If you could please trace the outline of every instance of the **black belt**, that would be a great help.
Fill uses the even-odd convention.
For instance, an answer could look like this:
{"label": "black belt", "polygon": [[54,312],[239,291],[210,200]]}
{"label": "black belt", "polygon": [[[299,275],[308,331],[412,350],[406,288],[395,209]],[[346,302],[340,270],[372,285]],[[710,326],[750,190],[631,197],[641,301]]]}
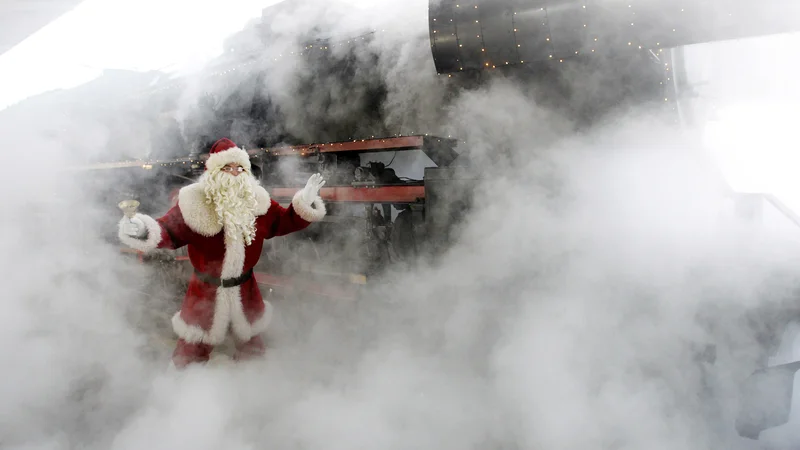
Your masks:
{"label": "black belt", "polygon": [[235,278],[220,279],[198,271],[196,269],[194,272],[198,279],[206,283],[219,287],[234,287],[242,284],[252,278],[253,272],[251,268],[250,270]]}

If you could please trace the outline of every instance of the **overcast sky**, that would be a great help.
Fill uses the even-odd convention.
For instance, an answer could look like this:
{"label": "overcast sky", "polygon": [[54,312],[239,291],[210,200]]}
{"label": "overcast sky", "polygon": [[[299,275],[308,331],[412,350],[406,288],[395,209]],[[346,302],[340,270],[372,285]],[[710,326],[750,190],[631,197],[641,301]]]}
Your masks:
{"label": "overcast sky", "polygon": [[70,88],[86,82],[100,75],[103,69],[155,70],[176,71],[201,63],[219,54],[225,37],[241,29],[248,20],[260,16],[263,7],[279,2],[275,0],[231,0],[223,2],[195,2],[188,0],[161,1],[157,0],[85,0],[78,7],[54,21],[0,57],[0,85],[15,87],[0,89],[0,109],[42,92],[59,88]]}

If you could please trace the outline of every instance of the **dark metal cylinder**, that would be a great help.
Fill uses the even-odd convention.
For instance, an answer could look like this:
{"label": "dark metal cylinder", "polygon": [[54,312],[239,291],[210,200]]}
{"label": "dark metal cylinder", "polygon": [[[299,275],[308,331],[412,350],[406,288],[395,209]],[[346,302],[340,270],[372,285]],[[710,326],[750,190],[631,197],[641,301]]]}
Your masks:
{"label": "dark metal cylinder", "polygon": [[562,60],[566,58],[584,55],[642,51],[730,39],[800,31],[800,2],[788,0],[606,0],[429,0],[429,19],[431,47],[437,71],[443,73],[480,69],[491,69],[500,66]]}

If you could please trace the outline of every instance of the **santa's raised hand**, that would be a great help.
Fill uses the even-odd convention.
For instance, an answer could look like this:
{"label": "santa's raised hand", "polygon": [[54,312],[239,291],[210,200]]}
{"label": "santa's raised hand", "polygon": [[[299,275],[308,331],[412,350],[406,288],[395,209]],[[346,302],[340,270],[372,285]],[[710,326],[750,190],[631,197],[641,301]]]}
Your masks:
{"label": "santa's raised hand", "polygon": [[312,204],[319,195],[319,191],[325,185],[325,181],[321,175],[318,173],[311,176],[307,182],[302,194],[303,198],[307,204]]}

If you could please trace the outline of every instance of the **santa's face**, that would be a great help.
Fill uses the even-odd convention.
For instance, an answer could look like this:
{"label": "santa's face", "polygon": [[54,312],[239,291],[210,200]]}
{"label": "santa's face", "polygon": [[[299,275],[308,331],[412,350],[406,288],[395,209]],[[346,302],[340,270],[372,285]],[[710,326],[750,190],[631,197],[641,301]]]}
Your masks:
{"label": "santa's face", "polygon": [[235,239],[244,238],[249,244],[254,236],[255,231],[255,209],[257,204],[254,192],[254,180],[250,174],[240,166],[235,164],[229,164],[217,170],[213,170],[205,176],[203,181],[207,200],[215,209],[219,223],[224,227],[227,237]]}
{"label": "santa's face", "polygon": [[222,172],[230,174],[234,176],[245,173],[245,169],[240,165],[235,163],[231,163],[224,166],[220,169]]}

